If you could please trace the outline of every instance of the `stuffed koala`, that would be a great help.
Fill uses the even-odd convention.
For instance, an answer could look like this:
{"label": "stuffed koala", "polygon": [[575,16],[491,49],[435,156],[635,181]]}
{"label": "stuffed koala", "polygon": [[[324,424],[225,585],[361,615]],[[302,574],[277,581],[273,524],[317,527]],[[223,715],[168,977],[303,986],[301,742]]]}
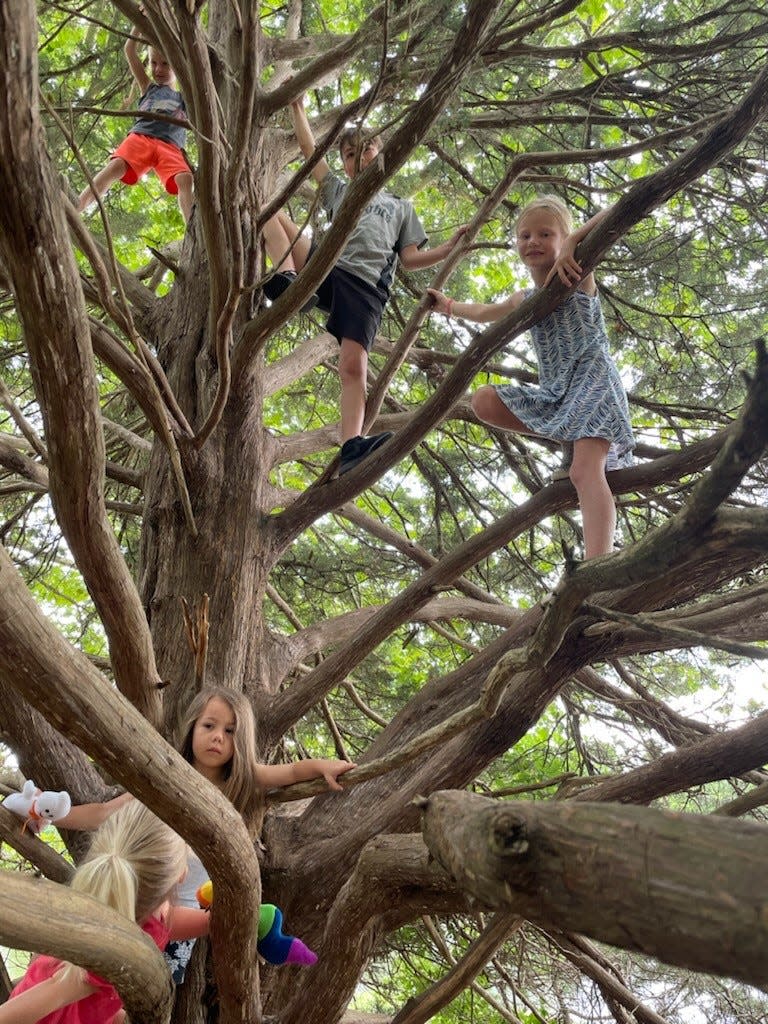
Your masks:
{"label": "stuffed koala", "polygon": [[10,794],[3,802],[3,806],[17,815],[25,819],[22,831],[27,829],[37,835],[50,824],[66,816],[71,810],[71,798],[67,792],[39,791],[32,780],[27,780],[20,793]]}

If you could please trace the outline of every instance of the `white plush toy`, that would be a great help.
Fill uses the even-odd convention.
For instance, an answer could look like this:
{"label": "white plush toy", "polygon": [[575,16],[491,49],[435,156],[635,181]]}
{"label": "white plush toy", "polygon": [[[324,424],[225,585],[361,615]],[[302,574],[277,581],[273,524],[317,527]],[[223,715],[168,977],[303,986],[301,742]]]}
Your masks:
{"label": "white plush toy", "polygon": [[9,795],[3,802],[3,806],[17,815],[25,819],[22,831],[28,829],[35,834],[39,834],[51,823],[55,822],[66,816],[71,810],[71,798],[67,792],[39,791],[32,780],[27,780],[21,792]]}

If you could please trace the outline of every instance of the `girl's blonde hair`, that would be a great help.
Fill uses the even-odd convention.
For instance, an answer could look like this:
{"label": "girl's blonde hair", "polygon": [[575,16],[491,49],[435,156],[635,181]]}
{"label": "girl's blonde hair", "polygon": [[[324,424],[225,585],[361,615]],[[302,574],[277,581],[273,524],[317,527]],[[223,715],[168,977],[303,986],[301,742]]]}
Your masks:
{"label": "girl's blonde hair", "polygon": [[131,801],[108,818],[95,833],[88,854],[73,876],[70,888],[91,896],[131,920],[141,923],[170,897],[187,864],[187,849],[185,841],[139,801]]}
{"label": "girl's blonde hair", "polygon": [[247,697],[242,693],[223,687],[211,687],[201,690],[191,702],[181,728],[182,740],[179,747],[181,754],[190,764],[194,763],[192,740],[195,725],[210,700],[217,698],[229,706],[235,721],[233,737],[233,755],[230,761],[223,766],[223,783],[220,788],[222,792],[242,816],[248,829],[252,832],[263,809],[263,793],[255,779],[258,766],[256,751],[256,724],[253,709]]}
{"label": "girl's blonde hair", "polygon": [[[105,820],[94,835],[88,853],[71,880],[70,887],[74,890],[90,896],[127,918],[141,924],[170,898],[187,865],[188,853],[185,841],[166,824],[138,801],[131,801]],[[85,976],[82,968],[64,961],[65,977],[75,974]]]}
{"label": "girl's blonde hair", "polygon": [[546,194],[537,197],[525,205],[518,215],[515,226],[518,231],[521,223],[528,214],[540,210],[545,210],[554,216],[565,235],[569,235],[573,229],[573,225],[570,211],[564,202],[556,196]]}

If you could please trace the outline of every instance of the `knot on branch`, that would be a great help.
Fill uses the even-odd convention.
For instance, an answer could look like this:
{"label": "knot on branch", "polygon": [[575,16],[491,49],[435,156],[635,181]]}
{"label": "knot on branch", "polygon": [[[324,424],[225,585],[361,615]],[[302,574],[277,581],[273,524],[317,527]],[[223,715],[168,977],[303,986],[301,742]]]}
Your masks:
{"label": "knot on branch", "polygon": [[519,857],[527,853],[530,847],[529,835],[527,824],[519,816],[508,810],[500,810],[491,818],[489,844],[492,852],[501,857]]}

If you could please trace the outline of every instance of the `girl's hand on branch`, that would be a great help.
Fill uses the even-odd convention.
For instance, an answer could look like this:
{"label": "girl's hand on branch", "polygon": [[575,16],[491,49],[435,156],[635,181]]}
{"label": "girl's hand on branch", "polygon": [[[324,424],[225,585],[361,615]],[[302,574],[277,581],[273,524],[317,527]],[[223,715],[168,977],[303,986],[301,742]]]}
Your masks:
{"label": "girl's hand on branch", "polygon": [[443,314],[449,317],[454,301],[441,292],[432,288],[428,288],[427,293],[432,304],[431,311]]}
{"label": "girl's hand on branch", "polygon": [[581,279],[581,266],[574,257],[576,243],[569,237],[564,242],[552,267],[545,280],[544,284],[545,288],[556,275],[562,283],[569,286],[578,283]]}
{"label": "girl's hand on branch", "polygon": [[328,759],[320,763],[322,775],[330,789],[337,791],[343,791],[343,787],[338,782],[338,776],[356,767],[356,763],[344,760]]}

